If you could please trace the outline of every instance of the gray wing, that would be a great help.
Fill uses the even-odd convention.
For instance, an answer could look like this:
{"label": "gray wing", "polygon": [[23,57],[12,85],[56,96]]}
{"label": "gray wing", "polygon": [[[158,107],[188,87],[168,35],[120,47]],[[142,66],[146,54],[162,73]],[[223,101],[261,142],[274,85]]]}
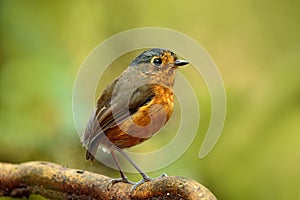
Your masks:
{"label": "gray wing", "polygon": [[139,108],[144,105],[151,101],[154,96],[153,84],[148,84],[138,88],[136,91],[134,91],[129,101],[129,105],[127,107],[126,104],[127,104],[122,96],[122,92],[129,92],[127,91],[119,91],[121,95],[118,95],[118,99],[114,101],[115,105],[111,105],[112,92],[118,80],[115,80],[106,88],[101,96],[98,101],[96,111],[92,115],[87,126],[82,140],[83,144],[87,147],[86,159],[89,160],[89,159],[93,160],[99,145],[103,140],[105,136],[105,132],[109,129],[114,127],[121,123],[130,117],[130,115],[138,111]]}

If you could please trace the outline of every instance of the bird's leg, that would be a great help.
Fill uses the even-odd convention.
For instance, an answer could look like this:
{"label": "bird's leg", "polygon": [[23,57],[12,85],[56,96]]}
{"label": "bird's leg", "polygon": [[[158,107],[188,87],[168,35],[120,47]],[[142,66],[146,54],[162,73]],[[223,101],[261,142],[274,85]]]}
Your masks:
{"label": "bird's leg", "polygon": [[[142,171],[128,155],[121,149],[117,147],[116,150],[118,150],[121,155],[125,157],[132,166],[140,173],[143,178],[142,180],[134,184],[131,190],[132,191],[133,191],[139,186],[146,182],[153,180],[153,178],[151,178]],[[159,177],[164,177],[168,176],[165,174],[163,174]]]}
{"label": "bird's leg", "polygon": [[129,181],[128,179],[122,170],[118,161],[113,151],[111,151],[111,153],[112,157],[115,162],[118,169],[120,173],[121,177],[120,179],[113,179],[109,182],[109,186],[112,185],[116,184],[114,183],[122,182],[132,184],[136,184],[134,183]]}
{"label": "bird's leg", "polygon": [[118,148],[116,148],[119,152],[132,166],[140,173],[144,180],[145,179],[147,181],[151,180],[151,178],[144,173],[135,163],[123,150],[117,147]]}

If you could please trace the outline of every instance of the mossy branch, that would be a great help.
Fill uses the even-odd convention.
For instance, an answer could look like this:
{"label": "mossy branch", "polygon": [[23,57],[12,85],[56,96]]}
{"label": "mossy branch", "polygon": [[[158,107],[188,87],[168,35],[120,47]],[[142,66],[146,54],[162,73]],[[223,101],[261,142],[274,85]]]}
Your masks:
{"label": "mossy branch", "polygon": [[98,174],[93,173],[86,171],[74,169],[70,169],[53,163],[45,162],[29,162],[16,165],[18,164],[0,163],[0,196],[6,196],[15,197],[28,196],[31,194],[39,194],[47,198],[54,199],[188,199],[213,200],[217,198],[207,189],[196,181],[181,177],[163,177],[143,184],[131,193],[130,192],[132,185],[125,183],[118,183],[109,188],[108,186],[111,178]]}

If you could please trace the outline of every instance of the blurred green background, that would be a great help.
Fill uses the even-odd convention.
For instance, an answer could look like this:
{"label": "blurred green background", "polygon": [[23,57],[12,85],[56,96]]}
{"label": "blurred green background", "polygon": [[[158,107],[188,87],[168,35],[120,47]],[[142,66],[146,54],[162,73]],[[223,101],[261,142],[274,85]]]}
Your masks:
{"label": "blurred green background", "polygon": [[[229,0],[224,4],[214,1],[191,1],[187,2],[161,1],[80,1],[76,0],[62,1],[1,1],[0,3],[0,161],[17,163],[35,160],[42,160],[54,162],[74,168],[79,168],[96,172],[115,177],[119,176],[117,172],[97,163],[91,165],[84,161],[84,151],[82,147],[73,122],[72,109],[72,90],[77,71],[89,52],[102,41],[119,32],[138,27],[155,26],[173,29],[188,35],[193,38],[205,48],[217,64],[225,84],[227,95],[227,117],[221,137],[214,149],[206,158],[199,160],[198,155],[210,117],[210,99],[202,80],[199,80],[199,101],[201,108],[201,123],[197,137],[186,153],[174,163],[163,169],[148,174],[154,177],[164,172],[170,175],[178,175],[193,178],[209,188],[220,200],[245,199],[300,199],[300,133],[300,24],[300,1],[260,1],[256,0],[242,1]],[[122,64],[121,68],[109,68],[106,73],[109,78],[104,79],[109,82],[127,66]],[[187,67],[179,71],[193,81],[193,71]],[[130,179],[139,180],[139,175],[129,174]],[[151,143],[160,142],[158,134]],[[154,36],[148,40],[156,40]]]}

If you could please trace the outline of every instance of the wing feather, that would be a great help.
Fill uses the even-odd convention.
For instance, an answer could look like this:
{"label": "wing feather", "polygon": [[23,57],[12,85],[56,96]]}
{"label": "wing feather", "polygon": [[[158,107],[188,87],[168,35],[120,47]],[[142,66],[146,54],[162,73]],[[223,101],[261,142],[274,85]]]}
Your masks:
{"label": "wing feather", "polygon": [[[127,119],[133,114],[139,110],[139,108],[145,105],[151,101],[155,94],[153,88],[153,84],[146,84],[134,91],[128,103],[124,102],[125,101],[122,95],[118,95],[119,99],[112,101],[117,103],[111,106],[112,91],[117,81],[116,79],[112,84],[107,87],[101,96],[97,103],[97,109],[93,114],[88,124],[85,132],[83,137],[83,141],[84,145],[88,148],[86,156],[86,159],[90,159],[93,160],[93,155],[95,155],[99,145],[101,144],[102,139],[104,135],[107,130],[114,127],[123,122]],[[121,92],[126,92],[125,90]]]}

